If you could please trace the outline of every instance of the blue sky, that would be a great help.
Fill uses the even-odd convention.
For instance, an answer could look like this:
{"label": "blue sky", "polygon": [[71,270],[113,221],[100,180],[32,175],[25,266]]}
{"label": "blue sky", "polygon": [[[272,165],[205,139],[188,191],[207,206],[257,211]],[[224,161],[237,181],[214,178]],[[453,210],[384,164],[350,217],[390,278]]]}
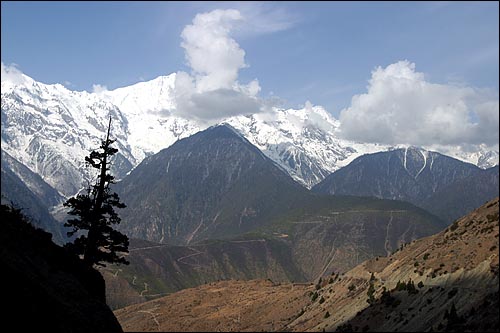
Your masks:
{"label": "blue sky", "polygon": [[65,83],[69,89],[91,91],[93,84],[99,84],[111,89],[179,71],[191,72],[182,44],[181,34],[186,25],[191,24],[196,14],[219,9],[235,8],[252,21],[245,26],[232,30],[231,36],[245,52],[245,62],[248,66],[239,71],[238,81],[245,84],[257,78],[261,89],[259,94],[264,97],[277,96],[285,100],[285,106],[296,107],[307,100],[323,106],[335,116],[350,105],[352,96],[365,93],[373,70],[378,66],[385,67],[402,60],[414,63],[417,71],[425,74],[425,79],[429,82],[490,89],[498,94],[499,66],[499,2],[259,2],[255,3],[221,2],[1,2],[1,59],[4,64],[15,63],[20,70],[37,80],[46,83]]}

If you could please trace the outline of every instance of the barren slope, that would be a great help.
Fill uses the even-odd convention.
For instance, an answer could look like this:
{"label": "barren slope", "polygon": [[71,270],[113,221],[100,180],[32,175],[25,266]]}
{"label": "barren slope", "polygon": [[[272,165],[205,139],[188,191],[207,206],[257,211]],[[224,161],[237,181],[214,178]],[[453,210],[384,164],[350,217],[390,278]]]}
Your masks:
{"label": "barren slope", "polygon": [[268,280],[259,280],[245,281],[232,280],[213,283],[181,291],[163,298],[132,306],[114,312],[125,331],[261,331],[275,331],[282,330],[288,322],[300,314],[303,305],[307,303],[312,285],[288,284],[281,285],[275,284]]}

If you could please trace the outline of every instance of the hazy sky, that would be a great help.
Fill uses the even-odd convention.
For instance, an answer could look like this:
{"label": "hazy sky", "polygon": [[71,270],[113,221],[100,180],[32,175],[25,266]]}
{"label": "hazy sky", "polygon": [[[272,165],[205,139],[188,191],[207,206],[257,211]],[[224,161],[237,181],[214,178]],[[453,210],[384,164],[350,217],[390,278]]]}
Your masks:
{"label": "hazy sky", "polygon": [[15,63],[24,73],[44,83],[65,83],[68,88],[91,91],[93,84],[100,84],[112,89],[181,70],[189,72],[181,42],[181,33],[186,25],[190,24],[197,13],[208,12],[215,9],[238,9],[246,20],[246,24],[231,31],[231,35],[244,51],[246,67],[239,71],[239,81],[244,83],[258,78],[262,96],[276,95],[285,100],[288,106],[298,106],[307,100],[325,107],[334,114],[348,106],[353,95],[365,92],[372,71],[378,66],[384,67],[401,60],[408,60],[432,82],[488,87],[498,91],[499,63],[498,41],[499,29],[498,2],[255,2],[17,2],[1,1],[1,59],[6,64]]}

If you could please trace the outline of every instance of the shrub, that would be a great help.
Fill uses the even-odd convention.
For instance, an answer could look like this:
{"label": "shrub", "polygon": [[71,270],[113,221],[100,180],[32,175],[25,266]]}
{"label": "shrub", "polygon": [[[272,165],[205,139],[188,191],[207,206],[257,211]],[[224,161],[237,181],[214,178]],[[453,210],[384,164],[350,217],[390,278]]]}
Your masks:
{"label": "shrub", "polygon": [[451,231],[455,231],[458,227],[458,220],[454,222],[449,228]]}
{"label": "shrub", "polygon": [[370,287],[368,289],[367,294],[368,298],[367,301],[369,304],[373,304],[375,302],[375,298],[374,295],[375,289],[373,283],[370,283]]}
{"label": "shrub", "polygon": [[488,222],[492,222],[498,219],[498,216],[494,214],[489,214],[485,217],[487,217]]}
{"label": "shrub", "polygon": [[402,282],[398,280],[398,282],[397,282],[395,290],[397,291],[401,291],[406,290],[406,286],[407,287],[405,282]]}
{"label": "shrub", "polygon": [[418,292],[418,291],[415,287],[414,282],[410,279],[407,284],[407,290],[408,294],[417,294]]}

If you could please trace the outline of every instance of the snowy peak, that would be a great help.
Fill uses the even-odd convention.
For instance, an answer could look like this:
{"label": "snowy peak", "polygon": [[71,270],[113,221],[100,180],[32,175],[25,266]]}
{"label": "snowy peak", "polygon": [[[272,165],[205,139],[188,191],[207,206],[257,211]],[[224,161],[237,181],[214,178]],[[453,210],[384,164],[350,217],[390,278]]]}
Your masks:
{"label": "snowy peak", "polygon": [[499,164],[499,152],[493,151],[488,151],[483,153],[478,157],[477,164],[480,168],[486,169],[490,168]]}
{"label": "snowy peak", "polygon": [[[136,162],[130,151],[127,141],[127,121],[115,105],[87,92],[76,92],[68,90],[61,85],[48,85],[31,80],[27,75],[22,77],[26,80],[19,82],[4,81],[1,88],[8,87],[7,92],[2,91],[2,147],[5,151],[32,171],[38,174],[48,183],[66,196],[75,194],[82,186],[84,182],[92,177],[84,163],[84,158],[90,151],[98,146],[104,135],[110,114],[114,120],[112,130],[112,136],[118,140],[117,145],[120,151],[120,164],[129,169]],[[114,170],[119,177],[124,175],[125,170]]]}
{"label": "snowy peak", "polygon": [[133,85],[109,91],[105,91],[99,94],[103,98],[107,99],[114,104],[120,107],[120,109],[128,115],[139,115],[148,112],[159,113],[173,110],[175,107],[173,92],[175,85],[175,81],[176,73],[166,76],[160,76],[152,80],[144,82],[140,82]]}
{"label": "snowy peak", "polygon": [[350,151],[342,147],[339,139],[335,137],[333,130],[337,127],[336,120],[319,107],[307,109],[274,109],[272,113],[267,113],[244,116],[239,116],[227,119],[226,121],[244,135],[249,141],[260,149],[270,158],[279,164],[296,180],[308,187],[313,185],[322,179],[328,174],[336,169],[337,161],[346,158]]}
{"label": "snowy peak", "polygon": [[66,196],[72,196],[94,177],[91,170],[85,166],[84,157],[92,150],[98,147],[106,132],[109,116],[113,119],[111,134],[113,138],[117,139],[116,146],[119,150],[117,154],[113,172],[120,179],[146,157],[170,145],[180,138],[189,136],[200,129],[186,120],[161,113],[173,106],[172,90],[176,75],[161,77],[151,81],[139,83],[133,86],[97,93],[71,91],[59,84],[49,85],[37,82],[25,75],[20,75],[14,80],[6,80],[2,82],[2,146],[5,151],[39,175],[48,183]]}
{"label": "snowy peak", "polygon": [[112,91],[106,91],[98,95],[103,99],[118,107],[128,123],[128,141],[131,147],[132,154],[139,162],[146,157],[159,151],[164,148],[168,147],[174,143],[179,139],[186,137],[195,133],[202,129],[194,122],[176,116],[171,112],[175,110],[175,101],[174,97],[175,79],[175,73],[167,76],[160,76],[150,81],[142,82],[126,87],[116,89]]}

